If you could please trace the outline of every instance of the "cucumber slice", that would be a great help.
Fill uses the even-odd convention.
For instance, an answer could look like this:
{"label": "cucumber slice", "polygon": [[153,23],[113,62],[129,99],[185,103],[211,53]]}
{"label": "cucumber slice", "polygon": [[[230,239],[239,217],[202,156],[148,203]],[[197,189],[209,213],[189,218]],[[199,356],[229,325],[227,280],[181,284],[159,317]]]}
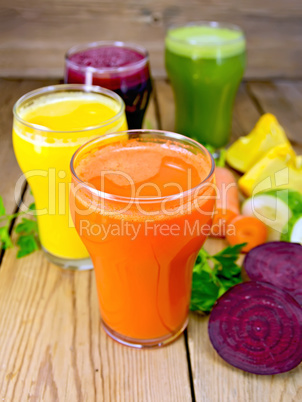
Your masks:
{"label": "cucumber slice", "polygon": [[288,204],[282,200],[282,198],[277,195],[278,191],[274,194],[270,193],[262,193],[248,199],[243,203],[242,208],[242,214],[245,215],[254,216],[263,222],[267,226],[268,230],[268,241],[273,241],[280,240],[281,234],[287,231],[287,223],[293,215],[292,211]]}
{"label": "cucumber slice", "polygon": [[291,218],[288,223],[288,230],[281,235],[281,240],[290,242],[294,243],[298,243],[302,245],[302,214],[298,215],[296,215]]}
{"label": "cucumber slice", "polygon": [[296,191],[288,189],[285,189],[281,190],[277,190],[265,193],[271,195],[272,195],[279,198],[287,204],[291,210],[293,214],[293,215],[298,214],[302,214],[302,194]]}

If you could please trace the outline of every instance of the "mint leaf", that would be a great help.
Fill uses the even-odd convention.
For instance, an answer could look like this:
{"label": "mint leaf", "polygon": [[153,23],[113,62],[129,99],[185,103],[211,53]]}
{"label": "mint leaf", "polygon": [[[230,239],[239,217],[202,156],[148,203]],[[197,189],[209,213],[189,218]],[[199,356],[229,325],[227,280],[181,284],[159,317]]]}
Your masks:
{"label": "mint leaf", "polygon": [[17,258],[20,258],[25,256],[39,249],[39,246],[36,239],[34,235],[30,234],[31,235],[26,235],[20,236],[18,240],[17,241],[17,245],[19,246],[19,250],[17,254]]}

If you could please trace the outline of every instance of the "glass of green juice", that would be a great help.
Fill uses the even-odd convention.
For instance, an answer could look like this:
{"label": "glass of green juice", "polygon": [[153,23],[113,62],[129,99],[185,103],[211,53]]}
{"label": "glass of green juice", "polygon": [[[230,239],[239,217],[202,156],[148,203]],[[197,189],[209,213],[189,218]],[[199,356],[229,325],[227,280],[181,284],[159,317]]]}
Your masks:
{"label": "glass of green juice", "polygon": [[245,39],[243,31],[235,25],[215,22],[193,22],[184,25],[172,26],[168,29],[165,42],[166,51],[165,56],[166,69],[173,89],[176,108],[175,131],[195,139],[204,144],[209,144],[217,148],[225,146],[229,140],[234,99],[245,69],[246,53]]}

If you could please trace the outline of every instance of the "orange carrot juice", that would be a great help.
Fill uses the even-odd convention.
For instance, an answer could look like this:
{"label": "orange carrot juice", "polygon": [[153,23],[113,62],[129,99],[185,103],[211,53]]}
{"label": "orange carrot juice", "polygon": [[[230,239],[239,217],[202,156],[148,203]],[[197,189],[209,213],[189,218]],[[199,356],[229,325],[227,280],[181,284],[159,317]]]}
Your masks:
{"label": "orange carrot juice", "polygon": [[95,271],[100,307],[104,328],[109,335],[123,344],[138,347],[159,346],[170,342],[178,336],[187,325],[191,288],[192,271],[197,254],[204,242],[210,228],[214,203],[213,174],[214,165],[210,154],[198,143],[178,134],[155,131],[136,130],[120,134],[110,134],[86,144],[74,154],[71,165],[74,186],[71,191],[71,210],[76,228],[92,259]]}

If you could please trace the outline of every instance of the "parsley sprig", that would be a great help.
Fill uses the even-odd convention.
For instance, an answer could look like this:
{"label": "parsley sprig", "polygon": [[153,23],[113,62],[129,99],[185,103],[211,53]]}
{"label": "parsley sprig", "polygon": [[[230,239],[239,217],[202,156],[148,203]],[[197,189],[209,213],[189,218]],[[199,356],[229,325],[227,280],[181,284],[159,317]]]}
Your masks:
{"label": "parsley sprig", "polygon": [[190,309],[193,311],[197,311],[210,312],[216,300],[230,288],[235,285],[242,282],[241,272],[241,268],[237,263],[238,258],[242,248],[247,244],[245,243],[227,247],[225,249],[211,256],[208,252],[203,249],[200,250],[193,270],[192,291]]}
{"label": "parsley sprig", "polygon": [[3,199],[0,195],[0,240],[2,248],[5,249],[12,247],[13,245],[10,235],[10,229],[11,223],[15,218],[20,217],[31,213],[31,220],[23,216],[20,223],[14,229],[17,234],[17,238],[16,243],[19,248],[17,255],[17,259],[23,257],[39,249],[40,247],[37,220],[34,212],[35,210],[35,203],[30,204],[26,212],[20,211],[13,214],[7,214],[3,201]]}

